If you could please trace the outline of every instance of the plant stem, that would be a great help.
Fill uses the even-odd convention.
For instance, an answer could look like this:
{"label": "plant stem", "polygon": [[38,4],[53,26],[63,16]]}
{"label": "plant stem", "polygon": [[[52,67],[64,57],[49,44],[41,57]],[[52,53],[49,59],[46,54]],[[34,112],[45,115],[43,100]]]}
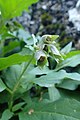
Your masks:
{"label": "plant stem", "polygon": [[9,110],[12,111],[13,101],[13,94],[12,94],[10,99],[9,106]]}
{"label": "plant stem", "polygon": [[13,99],[14,95],[18,88],[21,82],[21,79],[23,75],[28,68],[33,59],[34,56],[34,52],[31,58],[23,70],[21,74],[17,80],[18,81],[15,85],[12,92],[10,102],[9,108],[11,111],[13,104]]}
{"label": "plant stem", "polygon": [[11,94],[12,94],[12,90],[10,88],[6,87],[6,90]]}
{"label": "plant stem", "polygon": [[53,86],[48,88],[49,97],[52,102],[53,102],[59,99],[60,98],[60,94],[58,90],[55,86],[56,85]]}

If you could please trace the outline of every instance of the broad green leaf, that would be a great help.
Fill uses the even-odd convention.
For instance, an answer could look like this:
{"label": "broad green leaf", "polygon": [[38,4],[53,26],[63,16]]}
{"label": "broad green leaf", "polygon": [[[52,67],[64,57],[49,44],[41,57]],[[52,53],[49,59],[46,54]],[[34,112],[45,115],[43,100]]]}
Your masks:
{"label": "broad green leaf", "polygon": [[59,100],[57,101],[52,103],[48,103],[44,104],[38,103],[31,104],[30,106],[26,107],[24,111],[19,114],[19,120],[27,120],[25,119],[30,120],[80,120],[80,102],[77,101],[73,99],[69,100],[71,99],[61,99],[63,100]]}
{"label": "broad green leaf", "polygon": [[9,68],[4,70],[3,72],[4,80],[7,86],[8,86],[12,91],[18,82],[18,86],[17,91],[21,93],[22,93],[28,90],[32,87],[33,83],[31,83],[32,79],[34,79],[35,76],[30,74],[29,74],[27,70],[25,72],[22,76],[19,82],[19,78],[25,66],[25,64],[23,65],[24,64],[20,65],[14,65]]}
{"label": "broad green leaf", "polygon": [[[23,55],[16,53],[8,57],[0,58],[0,70],[4,69],[10,66],[24,62],[28,62],[31,58],[33,56],[29,55]],[[33,57],[32,63],[35,63],[35,61]]]}
{"label": "broad green leaf", "polygon": [[17,83],[17,79],[18,79],[21,73],[22,69],[19,65],[14,65],[9,68],[4,70],[2,74],[4,78],[4,80],[7,86],[11,89],[13,89],[16,83]]}
{"label": "broad green leaf", "polygon": [[75,91],[75,92],[70,90],[62,89],[58,89],[60,93],[62,99],[63,98],[67,99],[68,98],[72,100],[73,99],[74,99],[80,102],[80,92],[79,91]]}
{"label": "broad green leaf", "polygon": [[1,119],[0,120],[9,120],[13,115],[12,111],[11,113],[10,110],[6,109],[3,113]]}
{"label": "broad green leaf", "polygon": [[58,64],[55,70],[57,70],[61,69],[65,67],[74,67],[78,65],[79,63],[80,65],[80,54],[78,54],[74,56],[66,59],[62,61],[62,62]]}
{"label": "broad green leaf", "polygon": [[63,71],[55,72],[54,71],[46,75],[44,75],[38,78],[35,78],[32,82],[39,85],[39,86],[44,87],[42,86],[47,87],[53,87],[55,85],[53,84],[60,83],[63,78],[64,78],[63,74],[65,74],[65,71],[61,70]]}
{"label": "broad green leaf", "polygon": [[14,17],[19,16],[22,12],[24,10],[28,10],[28,7],[33,3],[37,2],[37,0],[5,0],[7,1],[3,0],[0,0],[0,9],[2,17],[6,19],[10,19]]}
{"label": "broad green leaf", "polygon": [[6,87],[2,80],[0,78],[0,92],[4,91],[6,88]]}
{"label": "broad green leaf", "polygon": [[28,72],[35,75],[37,75],[47,74],[53,71],[51,70],[49,70],[49,68],[45,66],[43,68],[37,67],[36,67]]}
{"label": "broad green leaf", "polygon": [[22,88],[26,90],[28,90],[32,87],[33,83],[34,82],[30,82],[34,79],[35,79],[35,75],[30,74],[26,71],[22,77],[21,81],[22,79],[21,86]]}
{"label": "broad green leaf", "polygon": [[54,84],[59,84],[64,80],[62,79],[68,78],[66,79],[70,79],[77,82],[76,83],[76,84],[80,84],[80,74],[76,73],[68,73],[64,70],[59,70],[61,71],[55,72],[54,71],[46,75],[42,76],[38,78],[35,78],[32,82],[39,85],[39,86],[50,87],[54,86]]}

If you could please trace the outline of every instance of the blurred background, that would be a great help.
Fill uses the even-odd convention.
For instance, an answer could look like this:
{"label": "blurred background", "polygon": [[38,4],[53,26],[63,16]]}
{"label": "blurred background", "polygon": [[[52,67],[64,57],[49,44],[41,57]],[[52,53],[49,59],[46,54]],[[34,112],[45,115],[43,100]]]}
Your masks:
{"label": "blurred background", "polygon": [[24,11],[21,16],[13,19],[13,21],[19,21],[25,29],[27,31],[31,34],[33,33],[33,34],[37,35],[52,34],[50,35],[55,34],[60,35],[59,40],[59,44],[60,42],[61,47],[64,47],[68,42],[73,41],[73,45],[76,49],[80,49],[80,0],[39,0],[39,2],[35,4],[32,5],[29,9],[29,13],[28,13]]}

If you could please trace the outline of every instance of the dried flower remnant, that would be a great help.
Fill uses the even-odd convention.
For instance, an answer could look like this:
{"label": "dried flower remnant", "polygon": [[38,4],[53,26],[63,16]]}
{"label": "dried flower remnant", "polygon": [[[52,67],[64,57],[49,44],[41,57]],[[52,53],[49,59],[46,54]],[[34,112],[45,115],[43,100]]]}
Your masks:
{"label": "dried flower remnant", "polygon": [[30,115],[35,111],[32,109],[30,109],[28,112],[29,116]]}

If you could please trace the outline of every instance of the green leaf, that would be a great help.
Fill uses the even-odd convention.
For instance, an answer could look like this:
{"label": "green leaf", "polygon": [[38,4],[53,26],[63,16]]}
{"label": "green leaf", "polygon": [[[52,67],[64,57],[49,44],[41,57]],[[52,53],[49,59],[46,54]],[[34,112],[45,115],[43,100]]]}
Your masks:
{"label": "green leaf", "polygon": [[62,53],[66,54],[70,52],[72,47],[72,42],[69,43],[69,44],[64,47],[61,51],[61,53]]}
{"label": "green leaf", "polygon": [[[10,66],[24,62],[28,62],[29,60],[29,58],[30,60],[32,56],[30,55],[22,55],[17,53],[15,54],[14,54],[8,57],[2,58],[0,58],[0,70],[4,69]],[[32,63],[35,63],[34,57]]]}
{"label": "green leaf", "polygon": [[32,87],[33,83],[31,83],[32,79],[34,79],[35,76],[30,74],[26,71],[25,71],[24,75],[22,75],[21,79],[19,82],[19,78],[25,66],[25,64],[21,64],[23,65],[14,65],[9,68],[5,70],[4,70],[2,75],[4,76],[4,80],[7,86],[12,90],[13,90],[17,83],[19,84],[17,90],[19,93],[22,93],[28,90]]}
{"label": "green leaf", "polygon": [[[21,82],[22,80],[21,85],[21,87],[27,91],[28,90],[32,87],[33,83],[34,82],[30,82],[34,79],[35,79],[35,75],[34,74],[30,74],[28,71],[30,70],[26,70],[23,76],[22,77]],[[24,65],[24,67],[25,67],[25,66]]]}
{"label": "green leaf", "polygon": [[62,61],[62,62],[58,64],[55,70],[57,70],[61,69],[65,67],[74,67],[78,65],[79,63],[80,65],[80,54],[78,54],[74,56],[66,59]]}
{"label": "green leaf", "polygon": [[6,87],[2,80],[0,78],[0,92],[4,91],[6,88]]}
{"label": "green leaf", "polygon": [[53,102],[57,100],[61,97],[59,92],[57,88],[54,86],[53,87],[49,87],[48,90],[50,100]]}
{"label": "green leaf", "polygon": [[80,102],[80,94],[79,96],[80,92],[78,91],[74,91],[76,92],[69,90],[63,89],[59,89],[59,90],[61,97],[61,98],[65,98],[65,99],[69,98],[70,99],[74,99]]}
{"label": "green leaf", "polygon": [[61,83],[57,85],[58,87],[70,90],[75,90],[77,88],[80,83],[76,81],[76,78],[75,81],[72,80],[68,78],[69,79],[64,79]]}
{"label": "green leaf", "polygon": [[23,93],[21,97],[22,100],[26,102],[24,103],[28,103],[26,104],[30,103],[28,104],[32,103],[32,99],[33,100],[30,95],[30,91],[26,91],[28,92]]}
{"label": "green leaf", "polygon": [[26,102],[23,102],[19,103],[15,105],[12,107],[12,111],[14,112],[22,108],[22,107],[25,103]]}
{"label": "green leaf", "polygon": [[22,69],[19,65],[14,65],[9,68],[4,70],[2,74],[4,76],[4,80],[7,86],[11,89],[13,89],[15,85],[17,82],[17,80],[21,73]]}
{"label": "green leaf", "polygon": [[0,120],[9,120],[13,115],[12,111],[11,113],[10,110],[6,109],[3,113],[1,119]]}
{"label": "green leaf", "polygon": [[0,0],[0,9],[2,17],[6,19],[10,19],[14,17],[19,16],[22,12],[24,10],[28,10],[28,7],[33,3],[37,2],[37,0],[5,0],[7,1],[3,0]]}
{"label": "green leaf", "polygon": [[19,39],[24,41],[27,45],[32,45],[33,43],[33,39],[32,41],[31,36],[29,32],[24,30],[25,29],[20,29],[22,28],[18,29],[18,30],[13,32],[14,36],[19,38]]}
{"label": "green leaf", "polygon": [[43,68],[37,67],[36,67],[28,72],[31,74],[38,75],[47,74],[53,71],[51,70],[49,70],[49,68],[45,66]]}
{"label": "green leaf", "polygon": [[0,32],[0,40],[8,39],[16,37],[12,35],[6,28],[5,26],[3,30],[1,27]]}
{"label": "green leaf", "polygon": [[63,56],[64,59],[70,58],[79,54],[80,54],[80,50],[75,50],[77,51],[72,51]]}
{"label": "green leaf", "polygon": [[[11,96],[10,95],[7,91],[4,90],[3,92],[0,92],[0,104],[6,103],[9,102]],[[6,98],[6,99],[5,100],[5,98]]]}
{"label": "green leaf", "polygon": [[36,84],[37,84],[42,87],[44,86],[45,87],[51,87],[55,85],[53,84],[60,84],[65,78],[70,79],[77,82],[76,83],[76,84],[80,84],[80,74],[76,73],[68,73],[64,70],[59,70],[61,71],[55,72],[54,71],[46,75],[42,76],[38,78],[36,78],[33,80],[31,81]]}
{"label": "green leaf", "polygon": [[71,99],[64,99],[51,103],[47,103],[45,104],[37,103],[32,104],[24,109],[26,110],[22,112],[19,114],[19,120],[27,120],[25,119],[30,120],[80,120],[80,102],[77,101],[73,99],[69,100]]}
{"label": "green leaf", "polygon": [[16,41],[18,40],[14,41],[10,41],[8,45],[6,46],[4,46],[3,51],[4,56],[5,54],[10,52],[16,48],[16,47],[20,47],[20,41]]}

